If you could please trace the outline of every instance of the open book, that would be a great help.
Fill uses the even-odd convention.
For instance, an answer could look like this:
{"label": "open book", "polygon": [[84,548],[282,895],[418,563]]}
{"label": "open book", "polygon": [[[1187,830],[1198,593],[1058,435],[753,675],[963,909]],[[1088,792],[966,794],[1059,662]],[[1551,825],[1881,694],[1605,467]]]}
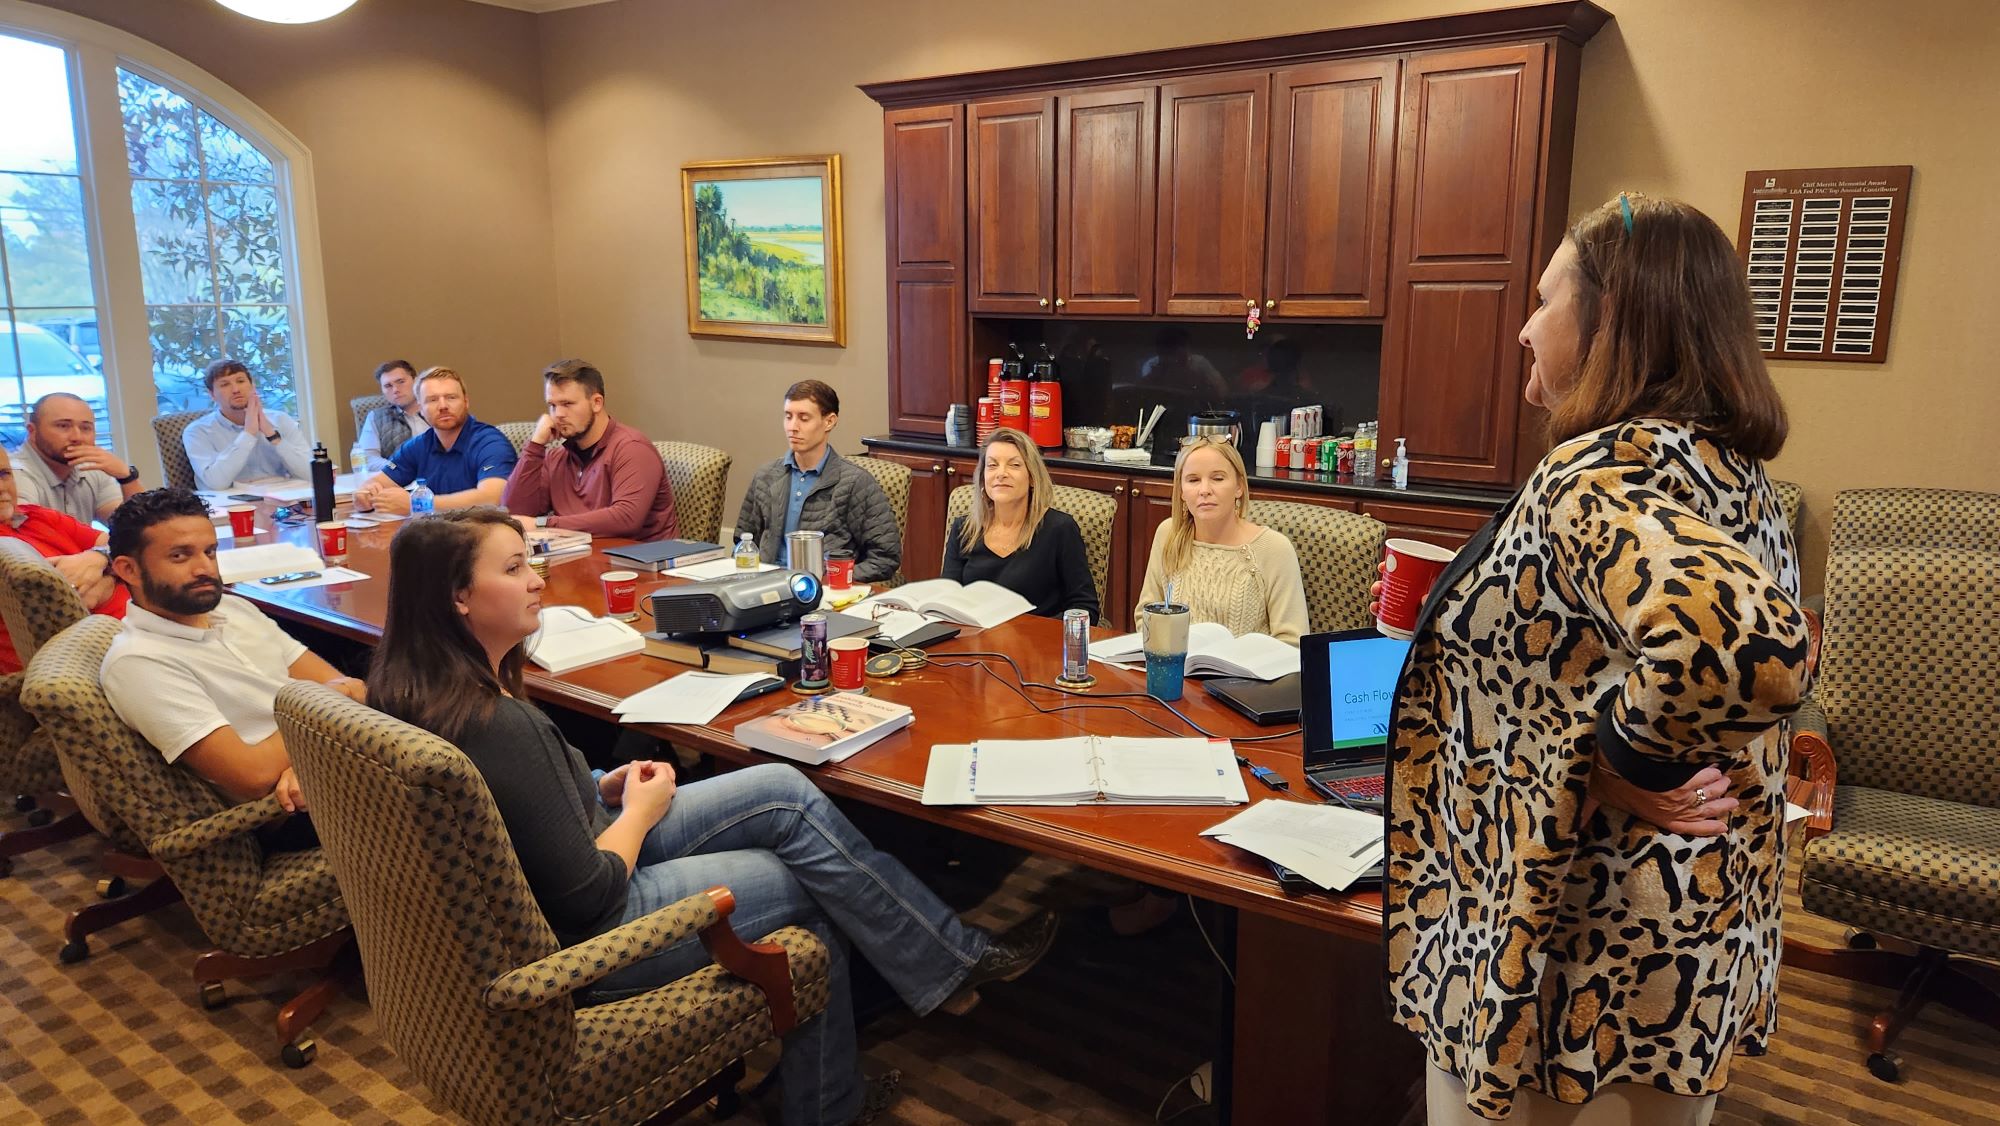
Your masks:
{"label": "open book", "polygon": [[545,606],[540,615],[541,626],[526,642],[527,655],[534,663],[552,673],[561,674],[584,665],[644,651],[644,637],[625,623],[609,618],[595,617],[579,606]]}
{"label": "open book", "polygon": [[225,585],[296,572],[315,572],[325,570],[326,566],[318,553],[310,548],[290,543],[272,543],[219,550],[215,556],[220,579]]}
{"label": "open book", "polygon": [[[1227,628],[1217,623],[1195,623],[1189,629],[1186,675],[1209,674],[1246,677],[1267,681],[1301,670],[1299,649],[1267,634],[1232,635]],[[1123,667],[1143,667],[1145,656],[1138,632],[1090,642],[1089,655],[1091,659]]]}
{"label": "open book", "polygon": [[1168,805],[1217,805],[1242,803],[1249,800],[1228,741],[1193,738],[1131,738],[1084,736],[1049,740],[981,740],[973,746],[941,745],[933,746],[923,796],[924,804],[1075,805],[1089,803]]}
{"label": "open book", "polygon": [[857,603],[850,612],[862,616],[872,616],[876,607],[911,611],[931,615],[961,624],[989,628],[999,625],[1033,609],[1033,605],[1017,593],[993,582],[982,581],[964,585],[952,580],[939,578],[906,584]]}

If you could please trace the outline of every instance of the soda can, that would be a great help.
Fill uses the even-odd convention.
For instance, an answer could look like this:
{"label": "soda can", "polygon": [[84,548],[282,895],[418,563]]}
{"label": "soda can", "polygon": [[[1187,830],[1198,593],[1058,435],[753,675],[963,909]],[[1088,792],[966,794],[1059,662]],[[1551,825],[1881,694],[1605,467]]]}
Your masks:
{"label": "soda can", "polygon": [[800,618],[801,654],[801,668],[799,682],[801,686],[816,687],[828,684],[830,677],[830,654],[828,648],[828,619],[823,612],[811,612]]}
{"label": "soda can", "polygon": [[1088,678],[1088,645],[1090,629],[1090,612],[1082,609],[1071,609],[1064,612],[1062,619],[1062,679],[1071,682],[1083,681]]}
{"label": "soda can", "polygon": [[1354,461],[1355,441],[1350,439],[1340,441],[1336,470],[1339,475],[1346,476],[1352,476],[1354,472]]}

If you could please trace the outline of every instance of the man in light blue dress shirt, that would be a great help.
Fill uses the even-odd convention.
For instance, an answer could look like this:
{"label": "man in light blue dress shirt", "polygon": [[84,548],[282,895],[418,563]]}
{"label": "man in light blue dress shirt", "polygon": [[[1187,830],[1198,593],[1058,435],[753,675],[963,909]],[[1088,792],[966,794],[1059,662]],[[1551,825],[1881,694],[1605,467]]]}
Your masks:
{"label": "man in light blue dress shirt", "polygon": [[239,481],[272,478],[310,479],[311,456],[308,442],[295,421],[284,413],[264,408],[248,369],[238,361],[224,358],[209,365],[204,372],[205,384],[218,409],[190,423],[183,434],[184,446],[200,489],[228,492]]}

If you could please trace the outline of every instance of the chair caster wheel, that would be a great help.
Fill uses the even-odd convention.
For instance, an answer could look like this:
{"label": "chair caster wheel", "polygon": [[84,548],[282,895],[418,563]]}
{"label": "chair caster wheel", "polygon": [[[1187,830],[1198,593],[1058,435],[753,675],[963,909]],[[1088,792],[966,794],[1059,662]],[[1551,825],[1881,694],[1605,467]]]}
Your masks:
{"label": "chair caster wheel", "polygon": [[36,799],[32,795],[24,794],[17,794],[14,799],[14,808],[17,813],[28,813],[37,807]]}
{"label": "chair caster wheel", "polygon": [[1862,951],[1873,950],[1877,948],[1877,940],[1873,934],[1859,929],[1849,928],[1845,935],[1845,945],[1852,950]]}
{"label": "chair caster wheel", "polygon": [[26,823],[33,828],[45,827],[53,821],[53,812],[45,808],[36,808],[26,812]]}
{"label": "chair caster wheel", "polygon": [[113,877],[101,880],[97,883],[97,891],[101,898],[108,899],[113,899],[123,896],[127,889],[123,877]]}
{"label": "chair caster wheel", "polygon": [[307,1067],[316,1058],[316,1044],[310,1037],[294,1043],[286,1044],[281,1050],[281,1059],[287,1067],[297,1069]]}
{"label": "chair caster wheel", "polygon": [[13,861],[11,857],[0,857],[0,878],[5,878],[12,875],[13,868]]}
{"label": "chair caster wheel", "polygon": [[1879,1052],[1870,1054],[1867,1061],[1868,1068],[1875,1077],[1886,1082],[1898,1082],[1900,1075],[1900,1058],[1888,1053]]}
{"label": "chair caster wheel", "polygon": [[221,982],[207,982],[202,984],[200,991],[200,1002],[205,1009],[213,1011],[223,1008],[229,1003],[225,985]]}
{"label": "chair caster wheel", "polygon": [[79,939],[64,944],[59,951],[59,961],[64,964],[76,964],[86,959],[90,954],[90,948],[85,940]]}

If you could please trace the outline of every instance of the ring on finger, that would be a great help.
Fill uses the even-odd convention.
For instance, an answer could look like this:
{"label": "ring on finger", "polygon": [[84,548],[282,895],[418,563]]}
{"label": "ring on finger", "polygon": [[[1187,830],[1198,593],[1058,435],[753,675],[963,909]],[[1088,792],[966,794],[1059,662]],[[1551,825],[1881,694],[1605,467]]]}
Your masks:
{"label": "ring on finger", "polygon": [[1707,796],[1705,788],[1698,788],[1693,795],[1695,808],[1698,809],[1705,805],[1707,801]]}

